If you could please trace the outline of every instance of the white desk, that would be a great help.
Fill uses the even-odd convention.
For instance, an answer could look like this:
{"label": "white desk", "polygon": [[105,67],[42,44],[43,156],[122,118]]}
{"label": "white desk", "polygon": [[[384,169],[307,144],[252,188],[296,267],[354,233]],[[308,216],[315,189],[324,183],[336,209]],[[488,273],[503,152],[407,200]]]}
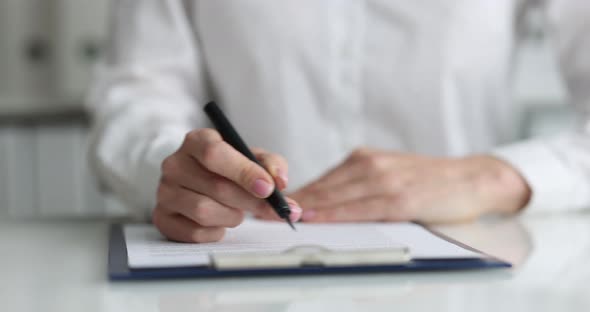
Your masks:
{"label": "white desk", "polygon": [[494,255],[511,261],[517,265],[511,270],[433,273],[380,274],[376,275],[189,280],[179,280],[111,283],[106,278],[106,268],[108,223],[104,221],[36,221],[0,222],[0,311],[142,311],[182,312],[196,311],[417,311],[590,311],[590,215],[570,215],[532,219],[487,221],[475,224],[441,228],[445,233]]}

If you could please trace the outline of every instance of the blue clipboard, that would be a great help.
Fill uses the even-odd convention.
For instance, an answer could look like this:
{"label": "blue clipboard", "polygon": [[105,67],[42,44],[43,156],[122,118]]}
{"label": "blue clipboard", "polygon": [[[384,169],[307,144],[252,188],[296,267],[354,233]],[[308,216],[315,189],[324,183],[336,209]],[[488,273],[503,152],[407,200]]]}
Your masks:
{"label": "blue clipboard", "polygon": [[[268,268],[225,270],[219,270],[210,266],[204,266],[169,268],[132,269],[128,265],[126,244],[122,224],[113,224],[110,228],[108,263],[108,271],[109,279],[113,281],[131,280],[186,278],[201,278],[255,276],[300,275],[341,274],[358,274],[394,272],[441,271],[504,268],[511,268],[511,264],[488,255],[482,258],[446,259],[426,259],[412,260],[406,263],[390,265],[352,266],[338,266],[334,267],[322,266],[305,266],[294,268]],[[482,252],[453,240],[437,232],[429,230],[434,234],[452,243],[473,251],[483,254]]]}

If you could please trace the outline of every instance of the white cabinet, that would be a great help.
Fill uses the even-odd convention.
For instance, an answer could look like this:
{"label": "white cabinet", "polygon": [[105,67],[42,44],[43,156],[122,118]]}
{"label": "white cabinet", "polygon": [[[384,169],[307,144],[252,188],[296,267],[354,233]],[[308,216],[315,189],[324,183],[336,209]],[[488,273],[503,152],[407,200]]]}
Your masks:
{"label": "white cabinet", "polygon": [[84,217],[121,216],[126,213],[124,207],[116,201],[107,197],[99,191],[95,178],[87,167],[87,142],[88,130],[84,120],[72,121],[48,120],[50,121],[32,121],[11,123],[0,126],[0,215],[5,214],[18,217]]}
{"label": "white cabinet", "polygon": [[121,207],[100,193],[86,163],[87,124],[80,113],[72,118],[65,117],[56,121],[53,117],[45,117],[41,120],[30,117],[40,114],[62,116],[64,112],[81,112],[83,97],[90,81],[92,69],[105,41],[107,30],[108,0],[1,0],[0,5],[0,214],[37,217],[54,216],[95,216],[122,212]]}
{"label": "white cabinet", "polygon": [[53,14],[52,1],[36,0],[2,0],[0,4],[0,99],[8,98],[35,97],[52,94],[54,87],[51,79],[53,68],[50,48],[52,35],[51,30],[51,18]]}
{"label": "white cabinet", "polygon": [[79,108],[90,78],[92,68],[105,40],[107,30],[108,0],[2,0],[0,4],[0,114],[26,114],[30,113],[60,111],[66,109]]}
{"label": "white cabinet", "polygon": [[56,4],[55,37],[55,55],[57,84],[56,89],[59,93],[68,97],[79,97],[84,94],[90,81],[93,66],[106,41],[106,35],[108,28],[108,0],[55,0]]}
{"label": "white cabinet", "polygon": [[0,171],[0,179],[5,188],[3,201],[6,206],[2,207],[12,216],[35,216],[38,205],[37,170],[36,153],[37,155],[35,127],[23,127],[13,126],[0,128],[0,134],[4,139],[0,153],[4,154],[3,155],[2,171]]}

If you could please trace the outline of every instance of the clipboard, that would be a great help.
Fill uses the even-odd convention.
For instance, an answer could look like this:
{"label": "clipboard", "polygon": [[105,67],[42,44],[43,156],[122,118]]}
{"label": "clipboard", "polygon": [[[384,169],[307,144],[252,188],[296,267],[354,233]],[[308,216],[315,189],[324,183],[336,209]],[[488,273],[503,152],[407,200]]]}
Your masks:
{"label": "clipboard", "polygon": [[443,239],[462,247],[484,255],[482,258],[428,259],[411,259],[409,250],[405,248],[383,250],[343,251],[336,252],[317,246],[299,246],[286,251],[281,254],[272,256],[251,254],[227,255],[211,255],[211,264],[207,266],[161,268],[130,268],[128,264],[127,249],[122,224],[114,224],[110,227],[108,263],[108,276],[111,281],[182,278],[209,278],[259,276],[345,274],[360,274],[394,272],[442,271],[461,270],[511,268],[511,264],[483,253],[477,250],[449,238],[442,234],[427,228],[432,233]]}

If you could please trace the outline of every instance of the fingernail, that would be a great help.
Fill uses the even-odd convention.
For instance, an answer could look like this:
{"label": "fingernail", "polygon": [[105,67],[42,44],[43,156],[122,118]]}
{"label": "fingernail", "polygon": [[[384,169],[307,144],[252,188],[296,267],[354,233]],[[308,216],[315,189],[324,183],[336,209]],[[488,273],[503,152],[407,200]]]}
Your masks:
{"label": "fingernail", "polygon": [[265,198],[269,196],[272,192],[273,188],[272,184],[271,184],[266,181],[262,179],[258,179],[254,181],[253,192],[260,197]]}
{"label": "fingernail", "polygon": [[293,223],[294,222],[298,221],[301,217],[302,211],[303,211],[302,208],[295,205],[289,205],[290,209],[290,219]]}
{"label": "fingernail", "polygon": [[314,218],[316,214],[316,211],[312,209],[308,209],[310,210],[305,210],[302,215],[301,219],[304,221],[306,221],[310,220]]}
{"label": "fingernail", "polygon": [[276,170],[276,175],[283,180],[283,181],[286,185],[288,181],[288,177],[287,175],[283,170],[279,169]]}

